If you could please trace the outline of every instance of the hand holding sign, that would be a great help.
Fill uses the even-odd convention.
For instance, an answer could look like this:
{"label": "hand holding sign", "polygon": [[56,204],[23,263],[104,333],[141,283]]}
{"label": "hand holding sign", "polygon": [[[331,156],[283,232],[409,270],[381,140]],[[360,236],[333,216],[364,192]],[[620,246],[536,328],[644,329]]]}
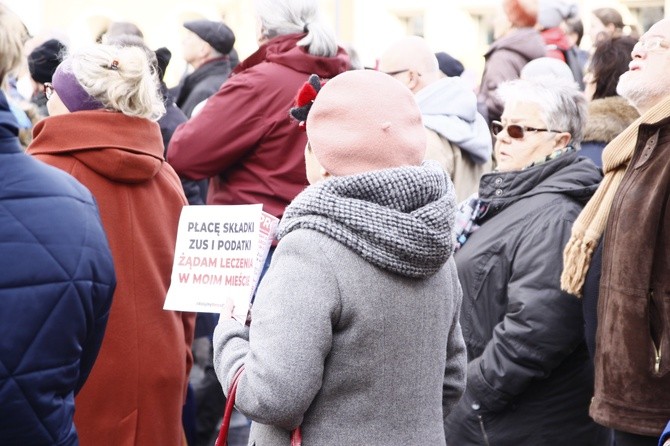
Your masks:
{"label": "hand holding sign", "polygon": [[254,292],[263,266],[272,242],[278,219],[262,211],[262,205],[240,205],[236,206],[188,206],[183,208],[179,223],[171,283],[163,309],[182,311],[217,312],[227,311],[227,300],[233,301],[233,317],[243,323],[246,319],[251,297]]}

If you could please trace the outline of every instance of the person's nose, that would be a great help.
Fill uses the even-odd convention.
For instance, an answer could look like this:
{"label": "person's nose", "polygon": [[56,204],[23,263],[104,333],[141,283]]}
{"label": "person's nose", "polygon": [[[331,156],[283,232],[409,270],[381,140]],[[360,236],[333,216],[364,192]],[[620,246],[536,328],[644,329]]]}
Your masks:
{"label": "person's nose", "polygon": [[507,132],[507,127],[503,127],[500,132],[496,135],[494,135],[496,140],[496,142],[501,141],[507,142],[510,138],[508,133]]}
{"label": "person's nose", "polygon": [[637,59],[643,58],[646,56],[647,52],[642,46],[639,42],[634,45],[631,55],[632,59],[634,59],[639,58]]}

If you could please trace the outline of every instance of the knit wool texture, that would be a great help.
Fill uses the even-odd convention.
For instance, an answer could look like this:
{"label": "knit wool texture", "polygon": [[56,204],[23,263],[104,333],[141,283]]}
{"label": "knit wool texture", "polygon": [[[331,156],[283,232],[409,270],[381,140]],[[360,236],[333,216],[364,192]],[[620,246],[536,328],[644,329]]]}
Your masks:
{"label": "knit wool texture", "polygon": [[425,157],[427,141],[420,110],[412,93],[406,86],[389,75],[372,70],[353,70],[338,75],[326,82],[317,95],[307,117],[306,128],[308,139],[318,161],[331,175],[340,176],[358,174],[368,171],[412,165],[419,166]]}
{"label": "knit wool texture", "polygon": [[27,59],[30,75],[34,81],[44,84],[52,81],[53,74],[61,61],[61,56],[66,50],[65,45],[56,39],[51,39],[38,46],[28,55]]}
{"label": "knit wool texture", "polygon": [[452,232],[455,208],[455,193],[451,181],[441,167],[435,162],[427,161],[421,166],[402,167],[369,172],[357,175],[332,178],[309,187],[294,199],[287,208],[278,229],[278,239],[297,229],[312,229],[328,236],[343,244],[371,263],[383,269],[408,277],[419,278],[431,276],[439,270],[452,254],[453,250]]}
{"label": "knit wool texture", "polygon": [[604,177],[595,194],[583,209],[573,226],[571,237],[564,250],[564,268],[561,278],[561,288],[565,291],[580,297],[592,256],[598,241],[604,232],[607,221],[617,189],[621,183],[629,163],[632,158],[638,135],[638,129],[641,124],[653,124],[670,116],[670,96],[657,104],[636,120],[605,147],[602,157]]}
{"label": "knit wool texture", "polygon": [[67,58],[56,69],[53,76],[53,86],[61,101],[70,112],[104,109],[104,105],[97,99],[92,96],[86,91],[73,71],[72,64],[72,59]]}

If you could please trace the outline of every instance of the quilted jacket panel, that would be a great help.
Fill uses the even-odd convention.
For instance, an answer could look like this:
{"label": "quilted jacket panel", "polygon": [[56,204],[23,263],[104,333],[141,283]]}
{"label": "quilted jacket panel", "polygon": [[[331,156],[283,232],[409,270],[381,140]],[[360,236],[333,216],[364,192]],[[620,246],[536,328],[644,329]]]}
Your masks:
{"label": "quilted jacket panel", "polygon": [[115,285],[115,280],[112,258],[95,203],[89,191],[70,176],[24,154],[11,134],[11,122],[5,113],[6,101],[0,92],[0,445],[77,445],[78,441],[73,421],[75,394],[83,384],[94,362],[101,344]]}

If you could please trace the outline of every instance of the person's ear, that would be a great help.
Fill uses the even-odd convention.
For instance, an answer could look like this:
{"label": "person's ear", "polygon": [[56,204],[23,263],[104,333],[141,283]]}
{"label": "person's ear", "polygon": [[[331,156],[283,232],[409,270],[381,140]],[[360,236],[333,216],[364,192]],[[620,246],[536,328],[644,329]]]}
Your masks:
{"label": "person's ear", "polygon": [[410,90],[415,91],[417,88],[420,82],[420,76],[421,76],[417,71],[413,70],[408,70],[409,81],[408,82],[408,86]]}
{"label": "person's ear", "polygon": [[571,137],[570,133],[566,132],[564,132],[557,134],[558,136],[556,139],[556,148],[561,148],[567,147],[570,143],[572,138]]}
{"label": "person's ear", "polygon": [[201,41],[198,50],[198,55],[203,59],[209,58],[214,50],[212,46],[205,41]]}

